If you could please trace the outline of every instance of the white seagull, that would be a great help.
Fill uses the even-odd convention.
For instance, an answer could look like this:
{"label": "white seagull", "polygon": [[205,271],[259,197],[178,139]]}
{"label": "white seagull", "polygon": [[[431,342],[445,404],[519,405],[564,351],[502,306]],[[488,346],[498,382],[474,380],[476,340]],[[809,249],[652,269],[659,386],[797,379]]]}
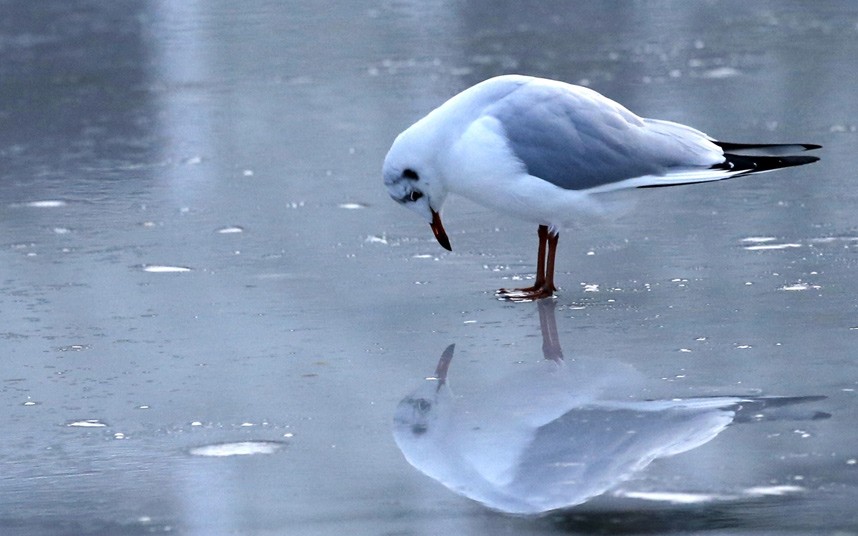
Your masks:
{"label": "white seagull", "polygon": [[451,247],[439,214],[448,193],[456,193],[482,205],[537,224],[539,241],[535,282],[530,288],[497,291],[503,299],[532,300],[554,295],[554,261],[559,232],[582,215],[600,212],[599,194],[630,188],[646,188],[714,181],[815,162],[819,157],[790,154],[821,147],[813,144],[745,144],[720,142],[689,126],[662,120],[641,118],[619,104],[590,89],[552,80],[516,75],[506,75],[488,79],[456,95],[400,134],[391,146],[383,165],[384,184],[392,198],[427,219],[440,245],[450,251]]}

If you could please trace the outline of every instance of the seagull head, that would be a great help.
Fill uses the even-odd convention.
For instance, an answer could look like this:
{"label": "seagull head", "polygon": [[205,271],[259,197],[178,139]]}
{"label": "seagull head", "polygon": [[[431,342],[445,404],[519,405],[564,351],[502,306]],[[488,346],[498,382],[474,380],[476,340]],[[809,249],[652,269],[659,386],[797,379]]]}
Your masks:
{"label": "seagull head", "polygon": [[441,221],[440,211],[448,192],[440,180],[440,171],[426,152],[427,143],[420,143],[413,130],[409,129],[399,135],[386,156],[383,167],[383,176],[385,185],[389,194],[393,200],[415,212],[430,224],[434,235],[442,247],[451,251],[450,243]]}

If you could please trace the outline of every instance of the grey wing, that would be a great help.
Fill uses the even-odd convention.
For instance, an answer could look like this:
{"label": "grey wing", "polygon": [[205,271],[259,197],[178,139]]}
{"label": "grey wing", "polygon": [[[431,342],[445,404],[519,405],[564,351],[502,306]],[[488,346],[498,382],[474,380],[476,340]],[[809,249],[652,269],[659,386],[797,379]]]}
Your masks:
{"label": "grey wing", "polygon": [[503,125],[511,150],[525,165],[528,173],[565,189],[582,190],[603,186],[642,176],[660,176],[679,170],[705,169],[724,160],[722,151],[704,134],[689,127],[668,122],[640,118],[617,103],[591,90],[574,86],[556,86],[531,83],[521,87],[496,103],[486,111]]}

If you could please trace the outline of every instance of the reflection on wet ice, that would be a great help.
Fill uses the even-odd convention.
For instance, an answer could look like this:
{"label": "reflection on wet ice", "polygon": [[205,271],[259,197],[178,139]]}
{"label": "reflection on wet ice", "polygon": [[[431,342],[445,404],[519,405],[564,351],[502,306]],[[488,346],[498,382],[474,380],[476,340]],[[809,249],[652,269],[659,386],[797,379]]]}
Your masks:
{"label": "reflection on wet ice", "polygon": [[713,397],[653,400],[640,400],[643,378],[632,367],[614,359],[564,359],[558,342],[553,301],[544,300],[538,303],[542,331],[544,360],[509,377],[473,397],[454,397],[447,377],[455,345],[450,345],[444,352],[434,374],[398,404],[394,419],[394,438],[409,464],[456,492],[497,510],[518,514],[535,514],[578,505],[617,487],[657,459],[683,453],[709,442],[733,422],[778,419],[820,419],[829,415],[810,411],[795,412],[790,406],[824,397]]}

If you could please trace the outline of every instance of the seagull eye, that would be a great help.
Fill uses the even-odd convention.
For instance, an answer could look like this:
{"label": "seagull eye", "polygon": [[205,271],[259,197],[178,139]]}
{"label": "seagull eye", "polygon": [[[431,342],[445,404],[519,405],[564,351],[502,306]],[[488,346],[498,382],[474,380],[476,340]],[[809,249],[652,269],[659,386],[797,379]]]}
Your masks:
{"label": "seagull eye", "polygon": [[413,170],[408,168],[402,171],[402,177],[408,179],[416,181],[420,179],[419,178],[418,174]]}
{"label": "seagull eye", "polygon": [[410,193],[409,197],[409,201],[414,202],[418,200],[423,197],[423,193],[415,190]]}

